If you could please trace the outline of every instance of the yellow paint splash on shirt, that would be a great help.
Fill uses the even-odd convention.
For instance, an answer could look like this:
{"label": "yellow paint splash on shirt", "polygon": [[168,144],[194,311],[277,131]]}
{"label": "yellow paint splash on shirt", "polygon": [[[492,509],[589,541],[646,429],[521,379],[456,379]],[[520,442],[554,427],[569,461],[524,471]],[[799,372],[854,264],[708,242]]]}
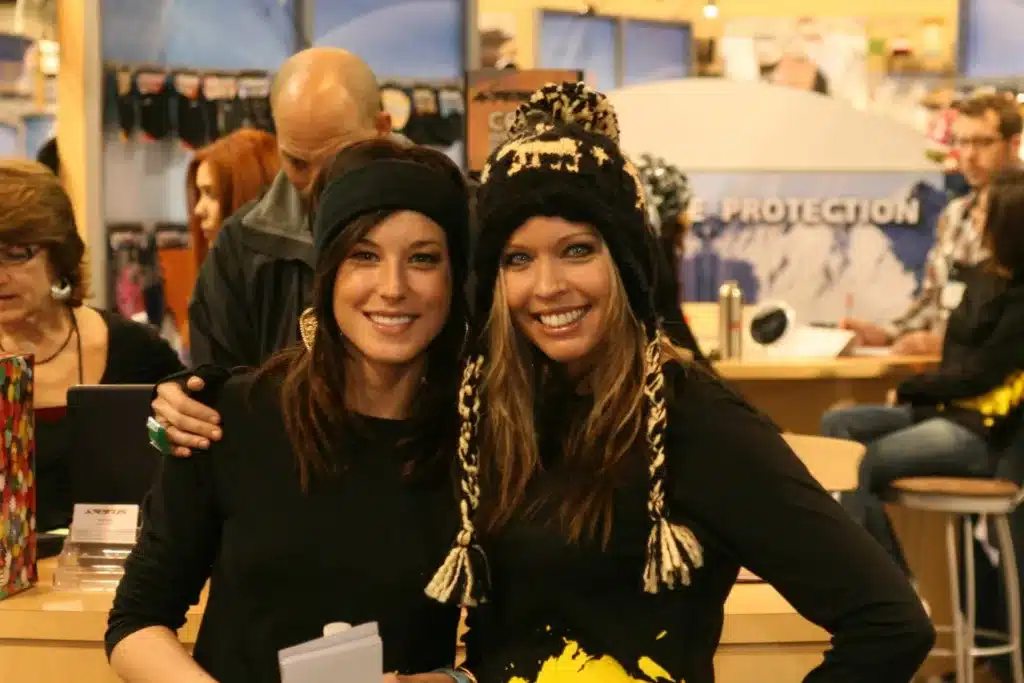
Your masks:
{"label": "yellow paint splash on shirt", "polygon": [[638,665],[642,672],[652,680],[656,681],[661,680],[672,681],[671,675],[662,667],[647,656],[642,656],[638,661]]}
{"label": "yellow paint splash on shirt", "polygon": [[[532,682],[518,676],[510,678],[508,683],[649,683],[643,679],[634,678],[611,656],[594,657],[585,652],[576,642],[566,640],[566,646],[560,655],[550,658],[544,662],[536,678]],[[661,680],[672,682],[673,680],[666,670],[648,657],[644,656],[638,660],[638,666],[644,674],[654,681]]]}

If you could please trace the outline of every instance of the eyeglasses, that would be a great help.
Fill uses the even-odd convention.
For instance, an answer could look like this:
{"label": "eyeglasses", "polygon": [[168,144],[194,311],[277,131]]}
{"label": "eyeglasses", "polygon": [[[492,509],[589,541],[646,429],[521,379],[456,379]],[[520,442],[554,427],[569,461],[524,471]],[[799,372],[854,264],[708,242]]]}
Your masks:
{"label": "eyeglasses", "polygon": [[1003,140],[1003,137],[993,136],[981,136],[975,137],[954,138],[952,142],[953,146],[960,149],[975,148],[980,150],[987,149],[993,145]]}
{"label": "eyeglasses", "polygon": [[0,245],[0,265],[22,265],[32,260],[42,249],[42,245]]}

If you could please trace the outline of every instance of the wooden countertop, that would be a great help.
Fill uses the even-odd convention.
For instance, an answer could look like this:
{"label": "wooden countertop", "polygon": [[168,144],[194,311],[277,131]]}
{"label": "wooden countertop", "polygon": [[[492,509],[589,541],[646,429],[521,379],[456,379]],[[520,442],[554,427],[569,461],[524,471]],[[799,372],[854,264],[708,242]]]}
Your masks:
{"label": "wooden countertop", "polygon": [[[55,591],[52,587],[52,575],[56,560],[50,558],[40,562],[40,584],[29,590],[0,601],[0,647],[12,641],[55,641],[102,642],[112,598],[111,593],[83,593]],[[722,645],[736,645],[786,643],[826,643],[830,637],[826,632],[803,619],[775,589],[764,583],[740,583],[735,586],[726,603]],[[183,643],[194,643],[202,614],[201,606],[190,608],[186,624],[178,634]]]}
{"label": "wooden countertop", "polygon": [[776,359],[724,360],[716,363],[715,367],[724,378],[732,380],[807,380],[830,379],[875,379],[900,374],[904,375],[925,371],[935,366],[939,361],[938,357],[920,356],[870,356],[863,357]]}
{"label": "wooden countertop", "polygon": [[[39,562],[40,581],[35,587],[0,601],[0,646],[5,640],[102,642],[113,597],[111,592],[83,592],[57,591],[52,586],[52,577],[56,564],[56,558],[48,558]],[[188,612],[186,624],[179,632],[179,638],[186,643],[194,643],[202,615],[202,607],[205,603],[205,589],[199,606],[193,606]]]}

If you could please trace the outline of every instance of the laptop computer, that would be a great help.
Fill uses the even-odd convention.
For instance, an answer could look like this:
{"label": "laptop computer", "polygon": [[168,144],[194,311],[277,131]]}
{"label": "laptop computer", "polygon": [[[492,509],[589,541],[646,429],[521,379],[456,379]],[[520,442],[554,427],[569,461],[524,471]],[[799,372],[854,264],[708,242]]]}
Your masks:
{"label": "laptop computer", "polygon": [[74,446],[69,463],[72,503],[117,504],[141,504],[159,470],[161,454],[149,444],[146,422],[151,412],[153,385],[81,385],[69,388],[67,417]]}

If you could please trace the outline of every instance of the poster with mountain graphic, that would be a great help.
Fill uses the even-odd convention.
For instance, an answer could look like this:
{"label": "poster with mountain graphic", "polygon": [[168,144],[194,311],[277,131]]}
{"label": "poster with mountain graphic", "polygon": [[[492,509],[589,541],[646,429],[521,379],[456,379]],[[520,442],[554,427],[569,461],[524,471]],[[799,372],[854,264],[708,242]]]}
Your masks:
{"label": "poster with mountain graphic", "polygon": [[855,109],[845,101],[818,93],[766,83],[740,83],[726,80],[686,79],[619,89],[610,94],[618,114],[624,150],[635,158],[643,153],[659,156],[687,172],[694,199],[690,209],[693,227],[685,242],[680,278],[687,301],[715,301],[719,285],[726,280],[738,280],[747,302],[781,301],[789,304],[801,322],[834,322],[847,314],[883,322],[903,313],[920,287],[925,256],[934,242],[936,222],[946,202],[941,171],[927,156],[928,141],[922,133],[889,117]]}

